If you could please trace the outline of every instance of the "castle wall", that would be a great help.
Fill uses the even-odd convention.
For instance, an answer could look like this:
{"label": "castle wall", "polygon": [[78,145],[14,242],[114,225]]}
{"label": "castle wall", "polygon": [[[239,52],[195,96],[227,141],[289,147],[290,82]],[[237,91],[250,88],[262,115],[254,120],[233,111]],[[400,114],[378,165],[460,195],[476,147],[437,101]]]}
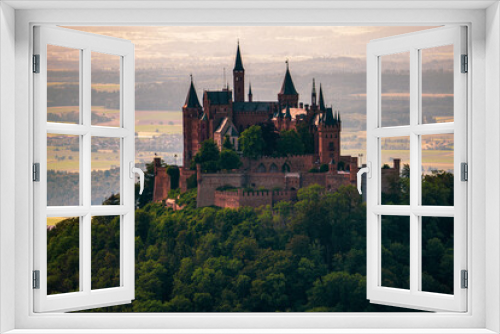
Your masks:
{"label": "castle wall", "polygon": [[193,175],[197,174],[196,173],[196,171],[187,169],[185,168],[180,168],[179,182],[179,186],[181,190],[181,192],[185,192],[188,190],[187,187],[187,179]]}
{"label": "castle wall", "polygon": [[384,193],[390,193],[398,190],[392,189],[392,185],[397,183],[399,181],[400,173],[400,159],[394,159],[393,162],[393,167],[391,168],[381,169],[381,176],[382,180],[381,187],[381,191]]}
{"label": "castle wall", "polygon": [[284,173],[251,173],[247,175],[247,181],[246,186],[257,188],[261,187],[270,190],[274,188],[286,189]]}
{"label": "castle wall", "polygon": [[245,175],[240,173],[232,173],[228,174],[222,173],[215,173],[211,174],[202,174],[198,176],[199,181],[197,191],[197,206],[200,207],[209,206],[215,204],[215,192],[218,187],[226,186],[226,185],[239,188],[245,186]]}
{"label": "castle wall", "polygon": [[244,192],[241,188],[237,191],[216,191],[215,193],[214,202],[216,206],[227,208],[237,208],[247,206],[256,207],[268,205],[272,205],[280,201],[285,201],[296,200],[297,191],[268,191]]}
{"label": "castle wall", "polygon": [[240,133],[251,126],[262,123],[266,123],[269,119],[272,114],[263,112],[247,112],[239,111],[233,113],[233,123],[236,127]]}
{"label": "castle wall", "polygon": [[262,157],[256,160],[251,159],[247,158],[242,158],[242,168],[250,172],[257,173],[272,173],[273,168],[271,168],[273,164],[278,168],[275,172],[282,173],[285,162],[290,168],[290,172],[307,172],[313,167],[314,163],[314,155],[310,154],[311,155],[302,155],[282,157]]}

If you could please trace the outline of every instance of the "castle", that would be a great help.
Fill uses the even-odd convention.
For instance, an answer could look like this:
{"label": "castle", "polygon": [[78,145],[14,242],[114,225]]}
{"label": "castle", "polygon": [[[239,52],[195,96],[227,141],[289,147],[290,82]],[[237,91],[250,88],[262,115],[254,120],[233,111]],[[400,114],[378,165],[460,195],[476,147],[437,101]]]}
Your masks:
{"label": "castle", "polygon": [[[250,83],[247,100],[245,100],[245,72],[239,44],[238,43],[233,71],[233,91],[227,86],[220,90],[204,90],[201,104],[198,98],[192,77],[185,103],[182,108],[184,141],[183,165],[180,169],[179,186],[183,192],[187,190],[188,179],[196,174],[199,207],[214,205],[233,208],[245,206],[271,205],[280,200],[295,200],[298,189],[314,184],[319,184],[329,191],[334,191],[342,185],[356,184],[358,165],[357,157],[342,156],[340,142],[342,123],[339,112],[326,106],[321,85],[318,92],[313,78],[310,104],[299,103],[299,96],[292,79],[288,61],[286,61],[286,72],[276,101],[254,101]],[[284,130],[295,130],[299,124],[306,124],[314,143],[314,152],[304,155],[280,157],[262,157],[255,159],[241,157],[242,166],[237,170],[209,174],[202,172],[199,165],[197,170],[190,169],[191,162],[205,140],[212,138],[221,150],[225,138],[229,138],[236,151],[239,147],[238,138],[244,130],[254,125],[271,126],[277,134]],[[161,158],[155,158],[155,180],[153,202],[166,201],[170,187],[169,177],[161,164]],[[244,188],[267,190],[243,191]],[[220,190],[227,187],[232,187],[231,191]]]}

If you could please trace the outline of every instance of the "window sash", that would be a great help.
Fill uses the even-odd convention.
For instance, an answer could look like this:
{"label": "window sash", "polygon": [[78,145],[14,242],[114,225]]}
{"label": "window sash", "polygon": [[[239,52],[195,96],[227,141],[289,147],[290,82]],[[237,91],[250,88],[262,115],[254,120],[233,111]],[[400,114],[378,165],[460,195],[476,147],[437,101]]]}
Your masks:
{"label": "window sash", "polygon": [[[419,32],[386,38],[369,42],[367,49],[367,160],[374,169],[367,181],[367,296],[370,301],[379,304],[427,310],[454,311],[465,312],[467,308],[467,289],[461,289],[460,272],[467,269],[467,183],[460,180],[461,162],[467,162],[467,125],[466,121],[467,99],[467,76],[461,73],[461,55],[467,53],[465,40],[466,32],[465,27],[456,26],[431,29]],[[454,45],[454,123],[421,124],[421,69],[420,50],[445,45]],[[421,265],[422,248],[421,241],[422,216],[454,217],[454,294],[448,295],[421,291],[422,270]],[[454,133],[454,206],[421,206],[421,135],[432,134],[449,134]],[[406,126],[382,127],[381,88],[381,56],[403,52],[410,52],[410,124]],[[391,288],[382,286],[382,243],[381,218],[383,214],[410,216],[410,290]],[[410,205],[381,205],[381,138],[404,136],[410,137]]]}
{"label": "window sash", "polygon": [[[40,289],[33,289],[35,312],[70,311],[110,305],[116,305],[130,302],[134,297],[134,237],[135,233],[134,212],[134,179],[130,177],[129,162],[135,162],[134,54],[133,45],[128,41],[75,31],[69,29],[39,26],[35,28],[34,45],[34,53],[40,55],[40,73],[34,74],[34,161],[40,163],[40,182],[34,183],[34,270],[40,270]],[[80,124],[47,123],[47,45],[55,45],[80,50],[79,108]],[[47,240],[46,217],[79,217],[79,291],[52,295],[47,295]],[[79,139],[80,154],[79,163],[79,206],[47,206],[47,134],[76,135]],[[91,124],[91,52],[96,52],[120,56],[120,127],[95,126]],[[91,255],[91,224],[92,216],[120,215],[120,286],[106,289],[92,290]],[[120,139],[120,195],[121,205],[113,206],[91,205],[91,139],[95,136]]]}

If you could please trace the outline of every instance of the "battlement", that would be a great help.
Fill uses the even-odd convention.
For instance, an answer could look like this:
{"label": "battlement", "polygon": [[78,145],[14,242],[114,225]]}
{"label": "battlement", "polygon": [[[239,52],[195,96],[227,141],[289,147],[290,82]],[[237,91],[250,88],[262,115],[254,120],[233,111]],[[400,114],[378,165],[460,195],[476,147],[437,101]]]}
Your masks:
{"label": "battlement", "polygon": [[227,208],[237,208],[245,206],[256,207],[264,205],[273,205],[277,202],[282,201],[289,201],[296,200],[297,196],[297,191],[252,191],[244,191],[244,189],[237,189],[237,191],[225,190],[224,191],[216,190],[215,193],[214,204],[217,206]]}

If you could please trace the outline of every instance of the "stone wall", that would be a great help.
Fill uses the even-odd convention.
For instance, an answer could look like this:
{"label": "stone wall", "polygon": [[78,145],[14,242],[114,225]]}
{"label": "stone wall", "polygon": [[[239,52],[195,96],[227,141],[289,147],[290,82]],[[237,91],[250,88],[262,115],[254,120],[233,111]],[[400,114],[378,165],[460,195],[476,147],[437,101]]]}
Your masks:
{"label": "stone wall", "polygon": [[179,182],[179,186],[181,190],[183,193],[187,191],[187,179],[193,175],[197,174],[196,173],[196,171],[187,169],[188,168],[180,168]]}
{"label": "stone wall", "polygon": [[166,167],[162,167],[161,158],[156,156],[154,159],[154,175],[155,175],[153,191],[153,202],[161,202],[168,197],[168,193],[171,187],[170,182],[170,177],[166,171]]}
{"label": "stone wall", "polygon": [[214,205],[225,208],[237,208],[246,206],[255,207],[268,205],[272,205],[280,201],[289,201],[296,200],[297,196],[297,191],[267,191],[245,192],[241,189],[237,191],[215,191],[214,201]]}
{"label": "stone wall", "polygon": [[225,186],[231,186],[237,188],[246,187],[245,179],[245,175],[241,173],[221,173],[205,174],[201,173],[198,177],[197,200],[197,206],[201,207],[213,205],[215,204],[215,192],[217,188]]}
{"label": "stone wall", "polygon": [[284,165],[287,164],[290,172],[308,172],[314,165],[314,155],[310,154],[311,155],[299,155],[283,157],[262,157],[257,160],[246,158],[242,158],[242,169],[249,172],[258,173],[282,173],[284,170]]}

